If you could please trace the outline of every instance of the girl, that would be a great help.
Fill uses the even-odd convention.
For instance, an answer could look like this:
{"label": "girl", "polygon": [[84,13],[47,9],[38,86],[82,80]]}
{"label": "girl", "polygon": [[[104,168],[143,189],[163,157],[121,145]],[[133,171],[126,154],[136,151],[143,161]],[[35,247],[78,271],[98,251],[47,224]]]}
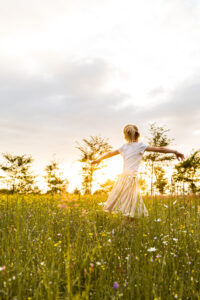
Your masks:
{"label": "girl", "polygon": [[93,164],[98,164],[104,159],[120,154],[123,156],[124,165],[122,174],[120,175],[108,197],[107,201],[104,204],[104,211],[111,212],[115,211],[119,211],[125,216],[127,216],[133,220],[133,217],[145,216],[149,215],[145,205],[140,194],[138,190],[138,180],[137,176],[139,164],[145,151],[149,151],[165,153],[174,153],[178,160],[184,158],[183,154],[177,151],[162,147],[152,147],[147,144],[138,141],[140,134],[136,125],[128,124],[123,128],[123,132],[126,143],[122,145],[119,149],[109,152],[105,154],[96,160],[90,163]]}

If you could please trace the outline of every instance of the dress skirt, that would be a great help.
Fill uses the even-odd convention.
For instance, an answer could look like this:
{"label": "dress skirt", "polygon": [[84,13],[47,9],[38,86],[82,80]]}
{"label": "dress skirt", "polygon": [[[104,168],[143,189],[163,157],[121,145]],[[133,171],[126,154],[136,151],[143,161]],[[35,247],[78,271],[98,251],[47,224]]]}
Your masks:
{"label": "dress skirt", "polygon": [[136,217],[145,216],[149,216],[148,211],[144,203],[138,187],[138,179],[137,174],[131,171],[126,171],[121,174],[116,182],[113,187],[106,202],[104,202],[103,209],[107,212],[117,212],[121,213],[125,216]]}

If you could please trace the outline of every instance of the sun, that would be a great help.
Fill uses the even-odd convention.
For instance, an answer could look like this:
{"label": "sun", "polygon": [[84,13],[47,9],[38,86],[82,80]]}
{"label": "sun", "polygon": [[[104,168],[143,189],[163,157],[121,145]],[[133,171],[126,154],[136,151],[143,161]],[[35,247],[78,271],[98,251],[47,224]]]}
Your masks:
{"label": "sun", "polygon": [[123,161],[121,156],[115,156],[103,162],[103,167],[95,173],[94,177],[93,192],[97,189],[99,188],[100,184],[104,183],[105,182],[109,179],[114,180],[116,180],[117,175],[119,175],[122,171],[123,165]]}

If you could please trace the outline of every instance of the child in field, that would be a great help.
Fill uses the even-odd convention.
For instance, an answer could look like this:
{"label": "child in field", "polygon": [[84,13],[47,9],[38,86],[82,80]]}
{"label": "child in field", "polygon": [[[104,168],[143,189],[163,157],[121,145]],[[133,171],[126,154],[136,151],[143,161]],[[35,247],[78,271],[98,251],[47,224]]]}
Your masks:
{"label": "child in field", "polygon": [[126,143],[122,145],[119,149],[112,151],[105,154],[96,160],[95,160],[90,164],[98,164],[104,159],[109,158],[116,155],[121,154],[124,162],[123,171],[116,182],[107,200],[104,204],[104,211],[110,212],[117,211],[121,211],[123,215],[129,218],[133,219],[134,217],[145,216],[149,215],[140,193],[138,189],[138,178],[137,176],[139,165],[145,151],[149,151],[165,153],[174,153],[178,160],[184,158],[183,154],[177,151],[162,147],[152,147],[147,144],[138,141],[140,136],[137,126],[132,124],[128,124],[123,128],[123,132]]}

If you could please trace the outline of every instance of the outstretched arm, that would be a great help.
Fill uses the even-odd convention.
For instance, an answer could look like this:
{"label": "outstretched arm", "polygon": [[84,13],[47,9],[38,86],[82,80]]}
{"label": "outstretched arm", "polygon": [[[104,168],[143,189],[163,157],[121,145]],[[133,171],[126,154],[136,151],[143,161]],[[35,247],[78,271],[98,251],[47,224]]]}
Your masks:
{"label": "outstretched arm", "polygon": [[91,164],[98,164],[103,160],[111,157],[116,155],[120,153],[118,150],[113,150],[115,151],[111,151],[105,154],[96,160],[92,161]]}
{"label": "outstretched arm", "polygon": [[171,149],[163,147],[153,147],[149,146],[144,150],[147,151],[157,152],[164,153],[171,153],[175,154],[178,160],[182,159],[180,160],[183,160],[184,159],[184,155],[176,150]]}

